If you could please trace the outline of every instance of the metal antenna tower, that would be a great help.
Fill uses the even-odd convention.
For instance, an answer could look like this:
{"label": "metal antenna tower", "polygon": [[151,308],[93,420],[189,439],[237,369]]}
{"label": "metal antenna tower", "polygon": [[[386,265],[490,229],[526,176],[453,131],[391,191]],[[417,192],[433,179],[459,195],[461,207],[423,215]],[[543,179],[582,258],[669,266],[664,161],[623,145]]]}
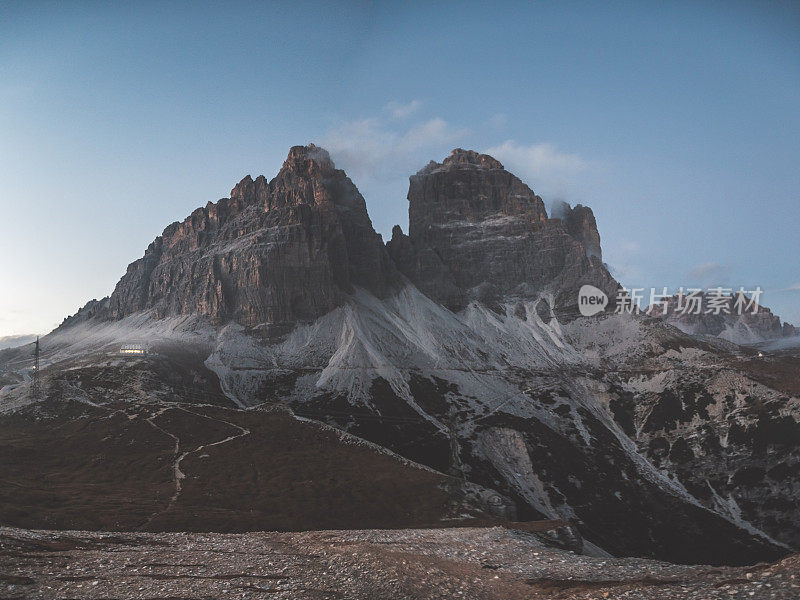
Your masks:
{"label": "metal antenna tower", "polygon": [[448,489],[450,509],[455,515],[460,511],[464,495],[466,480],[460,458],[460,446],[458,436],[456,407],[452,403],[449,408],[447,425],[449,434],[450,456],[450,461],[449,474],[451,477],[447,487]]}
{"label": "metal antenna tower", "polygon": [[40,346],[38,335],[35,344],[33,356],[34,356],[34,364],[32,374],[31,392],[34,397],[38,398],[40,390],[39,374],[40,366]]}

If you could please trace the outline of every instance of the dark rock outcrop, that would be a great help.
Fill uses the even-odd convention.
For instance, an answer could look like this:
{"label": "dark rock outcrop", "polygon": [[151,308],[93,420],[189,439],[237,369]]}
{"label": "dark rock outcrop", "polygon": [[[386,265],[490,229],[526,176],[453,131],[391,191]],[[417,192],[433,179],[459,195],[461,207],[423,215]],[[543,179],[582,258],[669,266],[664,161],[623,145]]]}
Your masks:
{"label": "dark rock outcrop", "polygon": [[588,207],[579,204],[572,208],[567,202],[560,201],[555,204],[551,210],[551,217],[561,219],[570,235],[582,243],[588,256],[592,256],[602,260],[602,254],[599,233],[593,211]]}
{"label": "dark rock outcrop", "polygon": [[619,286],[601,262],[600,240],[592,210],[580,205],[571,210],[567,204],[563,218],[548,218],[542,199],[493,157],[456,148],[441,164],[432,162],[409,179],[409,236],[404,235],[397,226],[387,247],[398,268],[426,294],[454,310],[459,310],[474,299],[490,303],[512,299],[532,299],[543,293],[552,294],[558,309],[573,308],[577,301],[577,290],[584,284],[591,284],[605,291],[613,299]]}
{"label": "dark rock outcrop", "polygon": [[253,180],[249,175],[233,188],[230,197],[197,209],[185,221],[173,223],[148,247],[144,257],[131,264],[110,298],[109,316],[116,319],[143,310],[151,310],[159,317],[181,314],[203,314],[218,322],[232,320],[248,325],[264,322],[284,322],[314,319],[336,307],[355,286],[365,287],[378,296],[384,296],[390,287],[393,270],[380,236],[375,232],[367,214],[365,201],[351,180],[334,165],[326,151],[313,145],[293,147],[279,174],[269,183],[262,175]]}

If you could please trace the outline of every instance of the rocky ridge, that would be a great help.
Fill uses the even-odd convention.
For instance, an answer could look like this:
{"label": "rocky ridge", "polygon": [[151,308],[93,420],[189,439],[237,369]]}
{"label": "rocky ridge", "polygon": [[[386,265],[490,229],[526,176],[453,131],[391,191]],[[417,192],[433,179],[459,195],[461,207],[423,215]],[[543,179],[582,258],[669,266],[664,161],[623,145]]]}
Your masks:
{"label": "rocky ridge", "polygon": [[243,178],[227,198],[198,209],[184,221],[173,223],[149,246],[143,257],[131,264],[111,295],[106,316],[117,319],[147,309],[159,317],[190,313],[203,314],[220,323],[232,320],[245,325],[310,321],[341,305],[354,287],[363,287],[380,298],[403,285],[398,270],[431,298],[454,310],[462,310],[472,299],[494,304],[508,298],[531,299],[547,296],[559,311],[574,307],[579,287],[586,282],[605,290],[613,299],[618,285],[601,261],[600,238],[591,208],[578,205],[573,209],[563,203],[558,208],[559,218],[548,218],[542,199],[492,157],[458,148],[440,164],[433,162],[412,177],[409,193],[409,237],[397,225],[385,249],[369,218],[363,197],[343,171],[336,169],[326,150],[311,145],[293,147],[277,177],[268,182],[264,176]]}

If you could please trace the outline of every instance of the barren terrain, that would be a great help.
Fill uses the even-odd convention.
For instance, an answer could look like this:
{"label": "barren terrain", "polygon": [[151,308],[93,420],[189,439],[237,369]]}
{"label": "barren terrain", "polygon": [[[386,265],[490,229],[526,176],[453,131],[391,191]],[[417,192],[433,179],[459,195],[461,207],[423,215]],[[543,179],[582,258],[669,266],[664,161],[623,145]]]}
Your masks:
{"label": "barren terrain", "polygon": [[631,599],[742,598],[797,599],[800,595],[800,557],[794,555],[777,563],[740,567],[684,566],[649,560],[587,557],[548,547],[532,534],[497,527],[424,530],[364,530],[287,533],[207,534],[58,532],[0,528],[0,597],[7,599],[115,598],[164,600],[228,598],[398,600],[407,598],[448,599],[456,598],[512,600],[527,598],[582,599],[624,598]]}

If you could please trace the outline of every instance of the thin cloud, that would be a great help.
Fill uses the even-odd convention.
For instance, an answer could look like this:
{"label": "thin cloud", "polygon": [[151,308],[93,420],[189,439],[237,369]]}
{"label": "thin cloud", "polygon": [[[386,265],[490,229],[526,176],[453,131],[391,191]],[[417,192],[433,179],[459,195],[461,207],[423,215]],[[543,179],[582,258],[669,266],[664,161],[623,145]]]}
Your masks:
{"label": "thin cloud", "polygon": [[388,103],[384,107],[384,111],[388,112],[393,119],[403,119],[407,118],[417,111],[422,105],[422,101],[415,99],[410,102],[405,104],[396,101]]}
{"label": "thin cloud", "polygon": [[[318,143],[328,150],[337,167],[345,170],[362,192],[370,205],[376,229],[386,236],[395,223],[407,224],[407,205],[392,200],[404,197],[408,190],[408,177],[423,167],[431,160],[442,161],[456,147],[480,150],[471,140],[474,131],[436,115],[423,115],[419,112],[422,102],[415,100],[405,104],[395,102],[387,104],[375,114],[336,124],[319,137]],[[508,170],[535,186],[541,186],[541,192],[549,197],[565,197],[575,203],[585,182],[580,178],[596,166],[577,154],[563,152],[550,143],[520,144],[512,139],[484,150],[502,162]],[[507,121],[505,115],[498,113],[483,121],[482,127],[501,126]]]}
{"label": "thin cloud", "polygon": [[425,148],[426,146],[453,142],[465,136],[469,131],[465,129],[457,129],[453,127],[441,118],[435,118],[419,124],[413,127],[401,137],[402,147],[412,150]]}
{"label": "thin cloud", "polygon": [[321,139],[321,145],[329,151],[338,168],[342,168],[359,181],[399,178],[406,179],[409,175],[425,165],[430,158],[438,156],[463,142],[469,134],[469,129],[455,127],[440,117],[422,121],[399,124],[388,118],[371,117],[343,123],[327,132]]}
{"label": "thin cloud", "polygon": [[705,285],[711,284],[718,285],[725,283],[728,279],[729,273],[728,267],[717,262],[709,261],[698,264],[688,272],[688,280]]}
{"label": "thin cloud", "polygon": [[422,168],[432,159],[440,161],[455,147],[469,147],[470,130],[454,125],[441,117],[427,118],[411,114],[422,104],[413,102],[403,107],[388,105],[376,115],[340,123],[323,134],[318,143],[328,150],[337,167],[345,170],[366,198],[376,231],[389,237],[393,226],[399,224],[406,229],[408,222],[408,204],[400,200],[407,195],[410,175]]}
{"label": "thin cloud", "polygon": [[512,140],[508,140],[500,144],[487,149],[486,153],[492,155],[503,163],[506,168],[524,178],[534,181],[542,179],[564,178],[575,175],[587,169],[589,163],[577,154],[572,154],[559,151],[553,144],[543,143],[525,145]]}
{"label": "thin cloud", "polygon": [[642,267],[636,264],[615,261],[605,264],[612,274],[622,285],[642,282],[645,278],[646,274]]}
{"label": "thin cloud", "polygon": [[782,291],[800,291],[800,282],[797,282],[783,289]]}

